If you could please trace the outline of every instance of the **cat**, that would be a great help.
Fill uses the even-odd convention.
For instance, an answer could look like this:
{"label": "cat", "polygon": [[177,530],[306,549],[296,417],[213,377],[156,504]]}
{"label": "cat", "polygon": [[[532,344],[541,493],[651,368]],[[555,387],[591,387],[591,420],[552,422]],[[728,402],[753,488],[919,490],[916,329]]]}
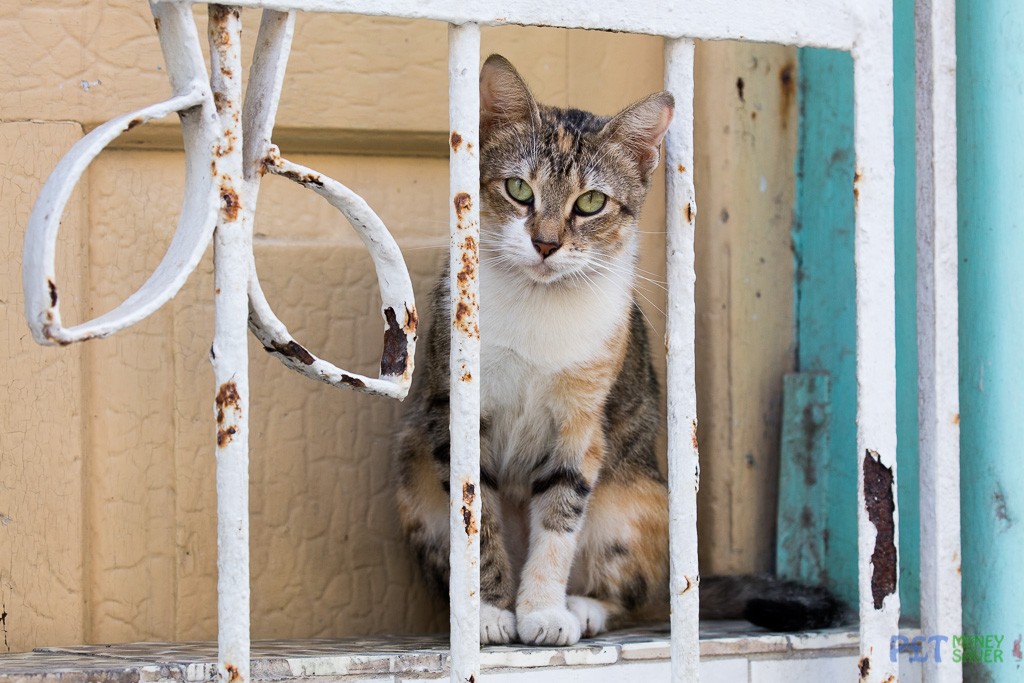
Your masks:
{"label": "cat", "polygon": [[[483,65],[480,78],[481,312],[481,643],[570,644],[634,620],[667,617],[668,533],[667,487],[656,463],[655,440],[660,426],[658,382],[642,314],[632,297],[638,248],[637,223],[675,106],[670,92],[654,93],[611,118],[538,104],[521,76],[505,58],[493,54]],[[398,505],[403,530],[436,595],[447,597],[449,558],[449,282],[445,271],[431,295],[434,323],[427,334],[425,376],[416,379],[398,439]],[[771,627],[797,629],[832,623],[839,607],[827,593],[763,576],[708,577],[701,581],[701,616],[723,618],[749,617]]]}

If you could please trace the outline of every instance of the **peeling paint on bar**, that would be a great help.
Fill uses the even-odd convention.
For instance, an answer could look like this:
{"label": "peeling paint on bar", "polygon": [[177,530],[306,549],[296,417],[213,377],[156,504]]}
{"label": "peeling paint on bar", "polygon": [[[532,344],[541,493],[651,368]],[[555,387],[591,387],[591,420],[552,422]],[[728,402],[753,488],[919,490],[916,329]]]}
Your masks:
{"label": "peeling paint on bar", "polygon": [[858,504],[858,573],[860,652],[867,673],[862,681],[881,683],[899,675],[898,664],[889,659],[888,639],[898,631],[900,609],[898,586],[898,519],[896,455],[895,350],[894,170],[892,4],[881,0],[863,3],[869,20],[852,51],[854,66],[855,227],[856,353]]}
{"label": "peeling paint on bar", "polygon": [[449,25],[450,188],[450,283],[452,314],[450,366],[451,372],[450,390],[451,424],[450,482],[462,484],[450,486],[450,564],[451,682],[458,683],[478,680],[480,675],[480,574],[480,543],[479,524],[481,504],[479,495],[480,419],[479,363],[480,353],[478,260],[479,226],[479,101],[480,29],[476,24]]}
{"label": "peeling paint on bar", "polygon": [[696,513],[696,491],[699,486],[699,465],[696,432],[697,418],[695,371],[695,298],[694,243],[695,193],[692,176],[681,171],[693,165],[693,88],[694,42],[685,38],[665,42],[665,87],[675,96],[676,109],[666,139],[666,169],[681,169],[677,172],[666,171],[667,261],[668,296],[666,325],[668,418],[669,511],[670,515],[670,573],[672,644],[672,682],[679,683],[698,681],[698,625],[699,577],[697,559]]}
{"label": "peeling paint on bar", "polygon": [[[956,21],[955,0],[918,0],[915,4],[916,79],[917,277],[917,303],[921,551],[921,631],[927,634],[962,633],[961,604],[959,370],[958,341],[958,259],[956,79]],[[963,680],[960,663],[930,658],[924,664],[924,683],[951,683]],[[1015,657],[1019,652],[1019,640],[1015,645]]]}
{"label": "peeling paint on bar", "polygon": [[[222,203],[214,236],[215,326],[213,368],[218,389],[214,406],[217,424],[216,475],[218,523],[218,673],[221,683],[248,683],[250,679],[250,585],[248,496],[249,491],[248,422],[249,418],[248,347],[246,324],[248,313],[247,289],[249,274],[248,254],[252,251],[251,224],[242,219],[253,211],[250,198],[244,197],[242,148],[227,141],[216,146],[215,161]],[[211,65],[211,86],[219,104],[221,141],[241,140],[241,13],[238,8],[210,4],[208,30]]]}

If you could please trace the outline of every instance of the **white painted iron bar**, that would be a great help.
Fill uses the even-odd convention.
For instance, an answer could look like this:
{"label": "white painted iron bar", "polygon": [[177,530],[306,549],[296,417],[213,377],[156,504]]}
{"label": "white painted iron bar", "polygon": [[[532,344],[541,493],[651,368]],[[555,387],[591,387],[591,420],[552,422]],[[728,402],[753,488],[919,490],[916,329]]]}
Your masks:
{"label": "white painted iron bar", "polygon": [[[708,40],[726,39],[777,43],[848,50],[855,44],[859,33],[867,27],[874,28],[860,4],[846,0],[789,0],[785,2],[767,2],[763,0],[690,0],[670,4],[662,0],[615,0],[600,2],[589,0],[561,0],[557,2],[526,2],[512,6],[504,0],[418,0],[414,2],[407,0],[240,0],[241,6],[294,10],[440,20],[456,24],[473,23],[484,25],[518,24],[617,31]],[[187,0],[198,4],[203,0]]]}
{"label": "white painted iron bar", "polygon": [[875,22],[853,51],[854,67],[855,220],[856,345],[858,501],[858,545],[860,636],[859,680],[880,683],[898,678],[898,664],[890,660],[890,641],[899,631],[899,591],[895,379],[894,177],[892,7],[888,0],[865,3],[874,13]]}
{"label": "white painted iron bar", "polygon": [[[918,0],[915,6],[916,43],[917,305],[921,550],[921,627],[926,637],[962,633],[960,517],[958,302],[956,68],[955,0]],[[962,681],[962,665],[945,658],[940,663],[930,656],[924,664],[925,683],[952,683]]]}
{"label": "white painted iron bar", "polygon": [[699,484],[695,366],[695,292],[694,245],[696,205],[693,177],[694,140],[693,133],[694,42],[687,39],[667,40],[665,51],[665,86],[675,97],[675,112],[666,138],[667,304],[666,340],[667,356],[668,444],[672,682],[691,683],[698,681],[699,637],[699,576],[697,552],[696,495]]}
{"label": "white painted iron bar", "polygon": [[449,25],[450,191],[450,278],[452,317],[450,361],[450,571],[451,683],[474,683],[480,679],[480,546],[479,525],[481,506],[479,481],[480,467],[480,353],[478,255],[480,219],[479,174],[479,102],[480,30],[478,24]]}
{"label": "white painted iron bar", "polygon": [[[198,263],[211,239],[217,211],[217,189],[212,179],[209,161],[217,141],[217,117],[196,29],[189,6],[174,4],[153,4],[152,8],[174,95],[170,99],[115,118],[96,128],[76,143],[60,161],[47,180],[35,204],[27,226],[23,263],[23,281],[26,317],[34,338],[40,344],[65,344],[109,335],[142,320],[176,294]],[[182,131],[187,157],[183,206],[177,229],[164,257],[155,271],[140,288],[117,307],[96,319],[67,328],[62,326],[55,269],[56,239],[64,209],[76,183],[94,158],[115,138],[130,129],[173,112],[181,113]]]}
{"label": "white painted iron bar", "polygon": [[249,416],[248,355],[247,325],[249,268],[252,239],[245,219],[241,111],[241,21],[239,8],[210,4],[208,29],[211,59],[211,80],[221,124],[222,144],[214,158],[221,203],[214,240],[215,293],[215,334],[211,355],[217,389],[215,411],[217,434],[218,593],[218,673],[221,683],[250,683],[250,606],[248,434]]}

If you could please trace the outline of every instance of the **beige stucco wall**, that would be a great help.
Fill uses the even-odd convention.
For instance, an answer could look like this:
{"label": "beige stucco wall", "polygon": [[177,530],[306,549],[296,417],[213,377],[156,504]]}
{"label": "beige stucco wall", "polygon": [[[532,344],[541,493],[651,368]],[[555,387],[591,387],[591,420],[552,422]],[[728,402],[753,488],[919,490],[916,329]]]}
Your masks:
{"label": "beige stucco wall", "polygon": [[[210,253],[176,298],[147,320],[111,338],[58,349],[34,346],[21,315],[20,261],[24,224],[40,186],[60,156],[88,130],[110,117],[164,97],[169,91],[148,7],[137,0],[42,0],[0,5],[0,322],[7,344],[0,354],[0,604],[3,610],[1,651],[78,642],[214,638],[216,630],[213,379],[207,356],[212,334],[212,273]],[[780,377],[792,362],[789,236],[795,115],[782,70],[794,55],[782,48],[720,44],[699,47],[697,95],[700,407],[703,479],[701,505],[702,569],[741,571],[771,567]],[[439,630],[447,624],[444,607],[427,600],[398,535],[391,498],[390,434],[401,407],[394,402],[340,391],[290,373],[253,342],[251,470],[253,637],[264,638]],[[422,303],[447,244],[446,27],[437,23],[349,17],[300,16],[275,139],[294,160],[326,172],[362,194],[395,234],[405,252]],[[183,161],[173,120],[140,128],[97,159],[77,187],[62,224],[58,277],[67,321],[95,317],[123,300],[153,270],[170,238],[181,200]],[[283,179],[266,179],[257,218],[255,248],[264,291],[302,344],[347,367],[372,373],[378,360],[381,328],[375,282],[364,248],[342,219],[318,198]],[[541,100],[610,113],[661,86],[662,43],[658,38],[505,26],[483,31],[483,52],[503,52],[522,70]],[[644,268],[663,281],[663,190],[660,179],[643,217]],[[648,282],[642,301],[657,336],[663,333],[664,291]],[[248,12],[246,38],[254,35],[256,13]]]}

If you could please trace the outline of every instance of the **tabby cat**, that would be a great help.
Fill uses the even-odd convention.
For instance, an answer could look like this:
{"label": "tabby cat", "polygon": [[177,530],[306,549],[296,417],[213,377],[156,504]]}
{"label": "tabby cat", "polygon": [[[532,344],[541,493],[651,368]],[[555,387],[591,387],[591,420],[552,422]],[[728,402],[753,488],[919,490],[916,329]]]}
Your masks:
{"label": "tabby cat", "polygon": [[[667,488],[656,464],[655,440],[659,427],[659,391],[642,314],[633,299],[639,215],[659,159],[659,148],[673,114],[674,100],[668,92],[655,93],[608,119],[578,110],[539,105],[518,73],[505,58],[493,54],[484,64],[480,78],[481,308],[481,642],[566,645],[632,620],[667,614]],[[431,298],[435,323],[427,335],[426,375],[416,381],[398,443],[399,479],[398,503],[404,531],[437,595],[447,596],[449,540],[449,284],[444,272]],[[749,617],[776,628],[802,628],[831,622],[838,607],[826,594],[762,577],[706,577],[701,584],[702,617]]]}

